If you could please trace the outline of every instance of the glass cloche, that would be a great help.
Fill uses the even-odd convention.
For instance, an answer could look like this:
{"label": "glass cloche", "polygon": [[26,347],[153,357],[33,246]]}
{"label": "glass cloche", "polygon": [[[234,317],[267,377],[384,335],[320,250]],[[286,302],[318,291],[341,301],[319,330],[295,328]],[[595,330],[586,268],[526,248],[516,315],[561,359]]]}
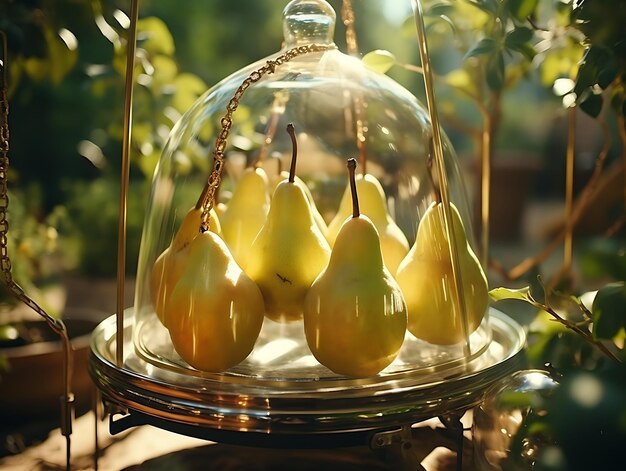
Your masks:
{"label": "glass cloche", "polygon": [[444,136],[445,165],[460,272],[461,310],[456,299],[438,177],[433,160],[430,119],[423,105],[407,90],[388,77],[367,68],[359,59],[340,52],[333,43],[335,12],[323,0],[294,0],[284,8],[284,42],[282,50],[229,76],[202,95],[173,128],[156,170],[145,220],[138,265],[132,336],[134,351],[151,369],[164,370],[199,381],[212,380],[264,387],[269,383],[299,391],[358,384],[370,378],[395,381],[410,377],[413,384],[445,378],[463,371],[489,348],[492,334],[488,313],[487,280],[474,253],[467,197],[453,148]]}

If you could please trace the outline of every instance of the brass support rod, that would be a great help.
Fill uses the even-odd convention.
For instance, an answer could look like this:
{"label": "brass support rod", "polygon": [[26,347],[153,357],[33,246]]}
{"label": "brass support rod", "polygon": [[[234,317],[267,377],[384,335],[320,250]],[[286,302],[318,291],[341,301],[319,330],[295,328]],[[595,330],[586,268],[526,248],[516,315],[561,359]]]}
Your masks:
{"label": "brass support rod", "polygon": [[412,0],[412,4],[417,32],[421,64],[424,72],[425,89],[428,109],[431,121],[434,154],[440,185],[440,189],[442,200],[443,220],[449,244],[448,245],[452,268],[452,275],[454,288],[451,294],[456,313],[460,316],[465,341],[464,350],[466,357],[470,357],[471,351],[469,340],[469,330],[465,299],[462,287],[462,276],[455,232],[453,227],[453,223],[447,176],[445,166],[441,133],[435,99],[433,76],[430,63],[421,2],[417,0]]}
{"label": "brass support rod", "polygon": [[129,180],[132,114],[133,82],[133,76],[135,60],[137,23],[138,19],[138,0],[131,0],[131,8],[130,25],[127,40],[127,55],[125,85],[122,155],[122,164],[120,178],[120,195],[119,208],[117,252],[117,299],[116,322],[116,365],[122,368],[124,356],[123,350],[124,338],[124,300],[126,253],[126,216]]}
{"label": "brass support rod", "polygon": [[483,117],[484,121],[482,134],[481,173],[481,217],[482,221],[481,236],[481,263],[486,271],[489,264],[490,215],[490,200],[491,178],[491,118],[487,112]]}
{"label": "brass support rod", "polygon": [[576,133],[576,106],[571,106],[568,110],[568,129],[566,159],[566,183],[565,206],[565,223],[563,267],[566,274],[570,274],[572,266],[573,252],[573,202],[574,170],[575,145]]}

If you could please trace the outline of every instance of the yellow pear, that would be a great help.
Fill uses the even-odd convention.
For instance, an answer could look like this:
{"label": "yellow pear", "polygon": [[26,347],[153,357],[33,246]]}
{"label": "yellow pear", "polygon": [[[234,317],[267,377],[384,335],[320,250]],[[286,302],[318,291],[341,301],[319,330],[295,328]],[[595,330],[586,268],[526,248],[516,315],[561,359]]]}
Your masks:
{"label": "yellow pear", "polygon": [[330,247],[315,223],[310,205],[301,186],[295,183],[296,148],[293,126],[289,125],[288,129],[294,143],[294,150],[289,178],[278,185],[273,195],[266,222],[253,243],[245,270],[260,288],[265,302],[266,316],[273,320],[281,322],[296,320],[301,318],[304,298],[311,284],[327,264],[330,254]]}
{"label": "yellow pear", "polygon": [[[405,235],[392,219],[387,210],[384,191],[379,181],[371,174],[356,176],[356,185],[359,196],[359,203],[362,214],[368,216],[375,226],[379,234],[384,262],[391,273],[395,273],[398,266],[409,250],[409,245]],[[332,246],[342,225],[351,212],[352,205],[349,186],[344,193],[338,210],[335,216],[328,226],[327,238]]]}
{"label": "yellow pear", "polygon": [[233,192],[232,196],[220,219],[223,238],[230,249],[235,259],[240,266],[245,266],[247,262],[251,245],[264,223],[269,209],[269,194],[268,179],[264,170],[260,168],[246,168]]}
{"label": "yellow pear", "polygon": [[353,199],[353,215],[344,222],[336,238],[328,266],[313,283],[306,297],[304,312],[304,325],[307,342],[313,354],[319,362],[338,374],[350,376],[370,376],[378,373],[394,361],[402,347],[407,325],[407,308],[400,288],[384,264],[377,230],[368,217],[360,214],[354,175],[355,160],[351,158],[348,162]]}
{"label": "yellow pear", "polygon": [[[322,234],[327,238],[328,226],[316,206],[314,199],[310,190],[303,180],[296,176],[294,182],[302,188],[311,207],[311,212],[313,216],[315,223]],[[283,181],[288,180],[289,176],[289,172],[285,171],[281,171],[273,181],[274,185],[274,190]]]}
{"label": "yellow pear", "polygon": [[166,303],[164,317],[175,350],[188,364],[199,370],[211,372],[220,372],[235,366],[247,357],[256,343],[264,318],[263,298],[258,288],[237,264],[223,240],[214,233],[207,231],[197,236],[187,247],[188,253],[185,270],[173,289]]}
{"label": "yellow pear", "polygon": [[[416,337],[433,344],[448,345],[464,341],[465,337],[462,320],[453,303],[452,292],[454,285],[448,238],[444,226],[442,203],[432,203],[420,221],[414,245],[398,268],[396,278],[402,290],[408,306],[408,330]],[[456,207],[451,204],[452,225],[454,230],[462,280],[462,290],[466,308],[468,324],[468,335],[480,325],[488,305],[488,284],[484,271],[468,242],[461,218]]]}
{"label": "yellow pear", "polygon": [[[169,246],[164,250],[154,263],[150,276],[150,288],[152,301],[158,318],[164,323],[164,307],[168,297],[185,268],[188,251],[186,249],[189,244],[200,232],[202,209],[193,207],[187,213]],[[221,230],[217,215],[213,209],[209,212],[209,230],[214,233],[219,234]]]}

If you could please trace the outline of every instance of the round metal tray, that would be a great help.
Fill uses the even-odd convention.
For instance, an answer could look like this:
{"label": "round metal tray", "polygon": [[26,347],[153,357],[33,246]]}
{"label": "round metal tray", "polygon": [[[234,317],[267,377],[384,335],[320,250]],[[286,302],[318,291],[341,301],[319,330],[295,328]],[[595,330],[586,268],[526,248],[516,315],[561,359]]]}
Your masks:
{"label": "round metal tray", "polygon": [[222,374],[190,375],[176,368],[168,368],[147,360],[141,353],[141,348],[135,349],[132,340],[132,309],[128,309],[125,322],[124,367],[115,365],[116,316],[107,317],[93,332],[91,345],[90,374],[105,400],[131,411],[133,418],[118,427],[121,431],[130,426],[147,423],[188,435],[219,441],[271,446],[287,442],[292,446],[316,446],[325,442],[340,446],[346,445],[350,439],[373,431],[388,430],[427,419],[469,409],[479,402],[483,391],[493,382],[522,367],[525,338],[524,330],[514,321],[500,311],[491,308],[489,319],[493,339],[484,350],[467,360],[429,369],[408,370],[366,378],[347,378],[335,375],[295,377],[263,376],[249,372],[245,375],[228,372]]}

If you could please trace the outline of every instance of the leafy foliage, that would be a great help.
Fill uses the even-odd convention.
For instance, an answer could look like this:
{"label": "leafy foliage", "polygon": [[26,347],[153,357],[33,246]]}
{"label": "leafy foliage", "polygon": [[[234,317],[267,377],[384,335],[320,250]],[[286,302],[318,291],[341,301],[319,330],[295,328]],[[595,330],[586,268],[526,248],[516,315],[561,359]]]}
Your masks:
{"label": "leafy foliage", "polygon": [[[524,24],[526,17],[532,15],[537,6],[537,1],[525,1],[468,0],[464,1],[435,3],[428,11],[427,15],[434,21],[451,21],[455,25],[454,30],[455,42],[464,54],[463,68],[480,83],[483,76],[488,89],[498,92],[504,88],[513,85],[520,74],[512,70],[518,67],[524,68],[535,55],[533,30]],[[473,21],[463,20],[463,15],[474,17]],[[507,68],[511,69],[507,75]],[[477,23],[480,27],[476,28]]]}
{"label": "leafy foliage", "polygon": [[[41,216],[40,195],[36,189],[31,187],[28,192],[28,199],[22,191],[10,191],[9,196],[10,205],[6,220],[11,221],[10,229],[7,233],[8,254],[11,260],[13,280],[21,287],[37,302],[52,315],[59,315],[60,306],[52,302],[46,294],[47,289],[59,283],[59,268],[68,264],[70,259],[66,256],[64,243],[57,230],[59,219],[65,218],[61,208],[44,217]],[[2,282],[0,286],[0,326],[2,323],[3,311],[10,309],[18,302]]]}
{"label": "leafy foliage", "polygon": [[[624,327],[626,320],[626,291],[624,282],[608,283],[596,293],[586,294],[580,297],[546,293],[547,302],[537,302],[529,288],[516,289],[498,288],[491,291],[493,301],[508,299],[521,300],[539,309],[536,319],[530,326],[527,356],[531,368],[543,368],[548,365],[560,384],[550,395],[526,395],[506,405],[524,411],[522,422],[512,440],[509,455],[503,464],[503,469],[525,469],[568,470],[609,469],[621,459],[621,445],[626,437],[626,424],[622,419],[626,414],[626,404],[623,400],[623,392],[626,387],[626,374],[624,344]],[[524,458],[530,442],[535,446],[532,468]],[[589,298],[593,298],[591,309],[588,310]]]}
{"label": "leafy foliage", "polygon": [[613,339],[621,333],[623,338],[623,331],[626,327],[626,311],[624,308],[626,305],[626,286],[624,282],[616,282],[603,286],[597,293],[592,304],[593,336],[597,339]]}
{"label": "leafy foliage", "polygon": [[573,90],[575,101],[583,111],[596,118],[602,110],[606,91],[610,90],[609,97],[613,107],[618,114],[624,115],[626,64],[626,35],[622,26],[626,20],[626,5],[622,2],[587,1],[561,3],[562,17],[567,18],[565,25],[557,25],[554,30],[544,34],[547,46],[542,66],[544,70],[544,83],[551,86],[555,79],[563,76],[574,79],[575,83]]}

